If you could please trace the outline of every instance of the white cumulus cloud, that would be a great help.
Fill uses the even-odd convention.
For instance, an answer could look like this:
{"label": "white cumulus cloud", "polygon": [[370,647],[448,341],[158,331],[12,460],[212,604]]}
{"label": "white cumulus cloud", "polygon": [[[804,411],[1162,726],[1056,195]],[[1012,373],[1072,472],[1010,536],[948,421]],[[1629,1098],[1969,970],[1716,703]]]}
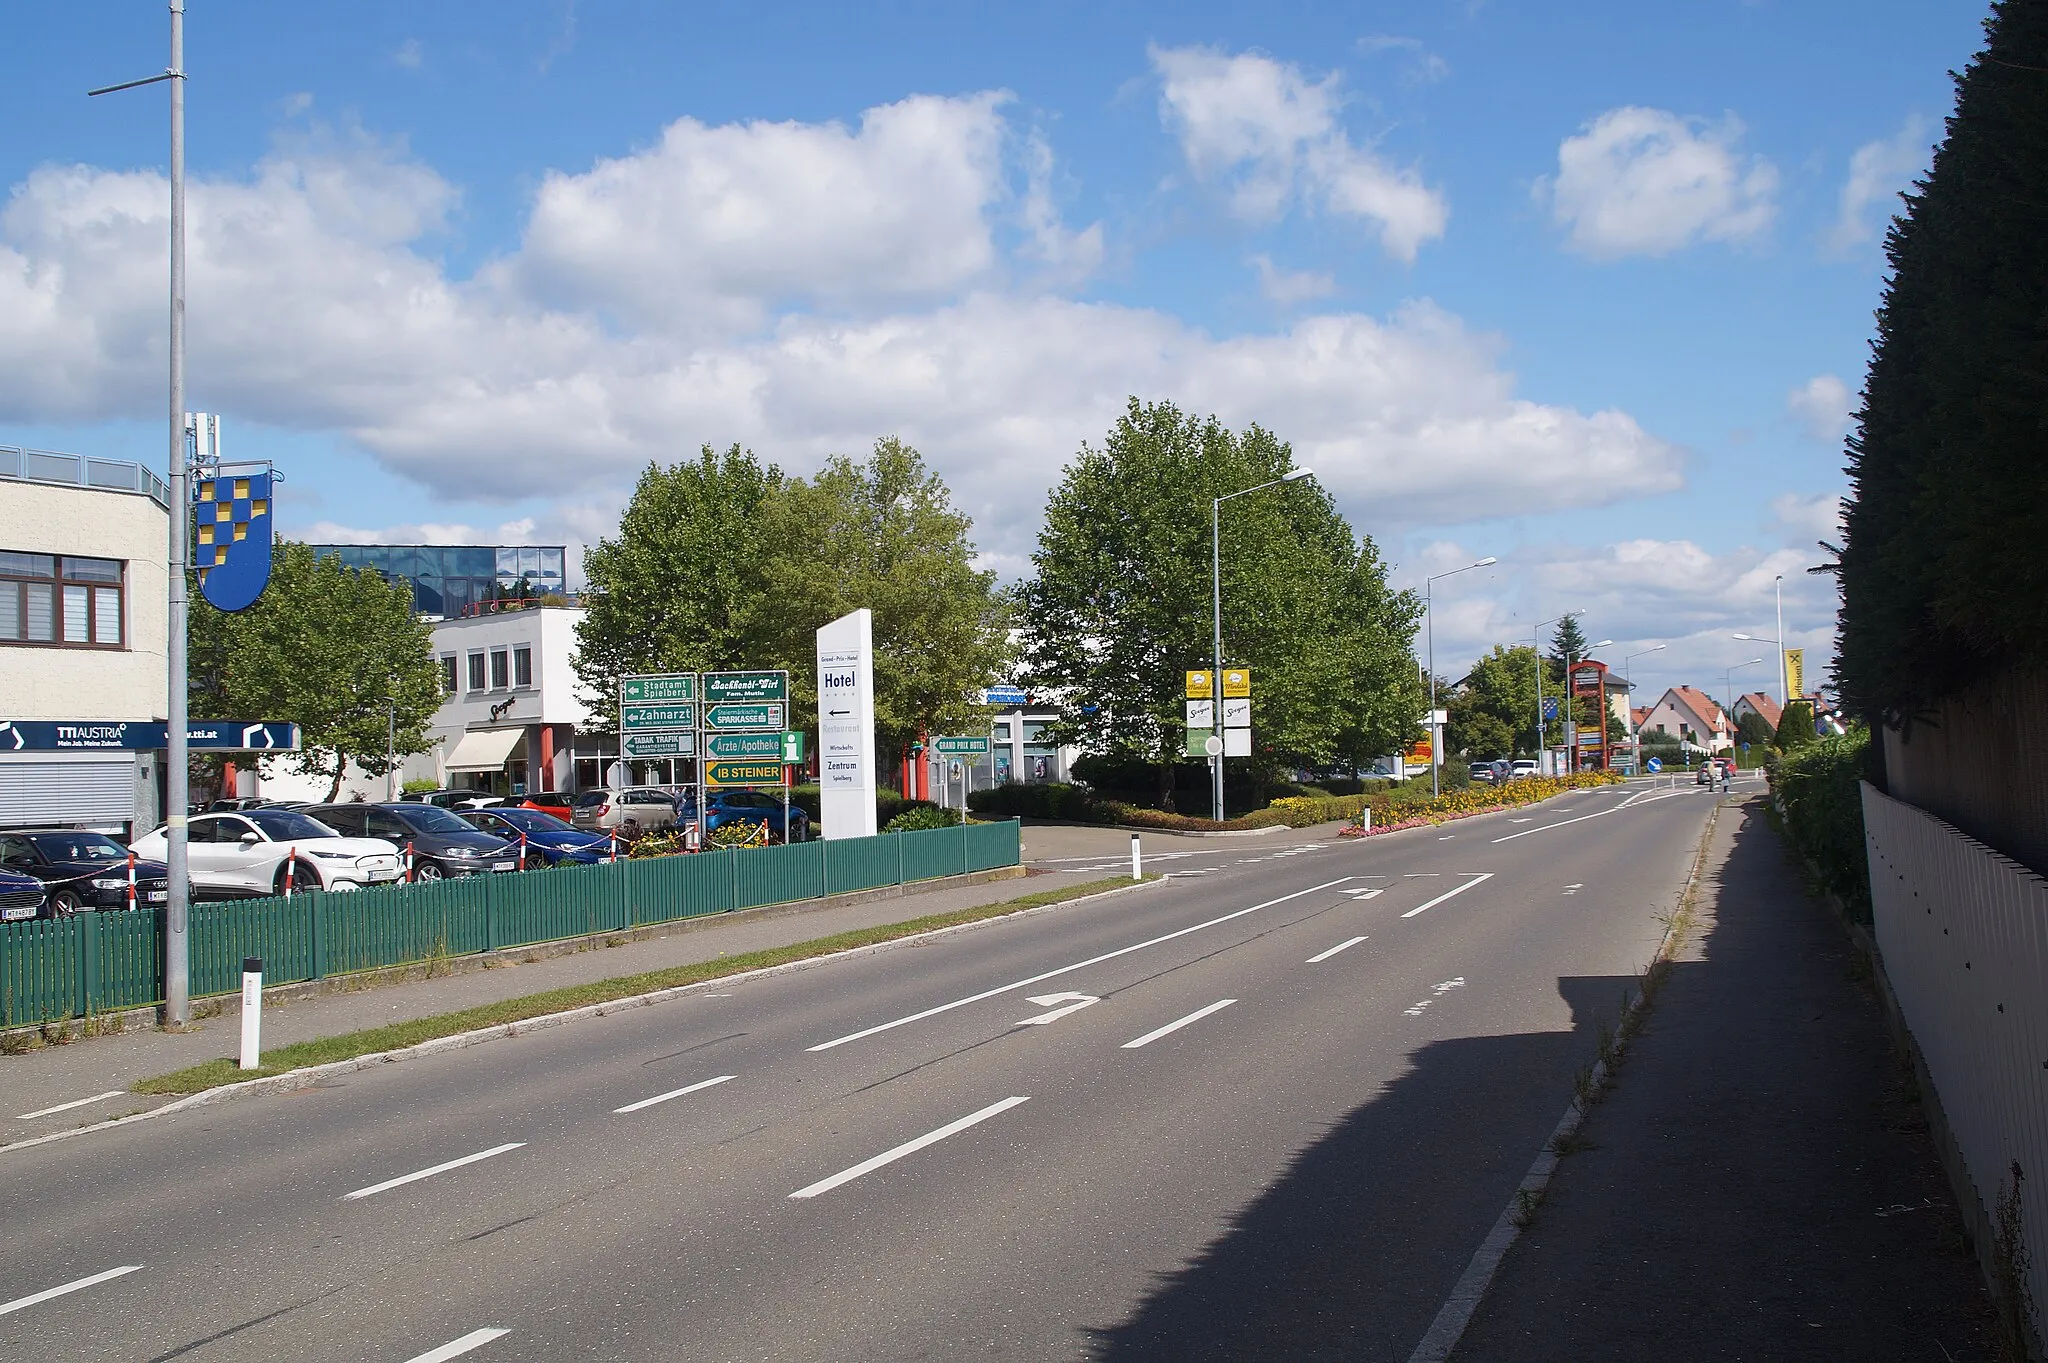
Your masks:
{"label": "white cumulus cloud", "polygon": [[1826,239],[1830,250],[1842,254],[1876,235],[1870,207],[1899,192],[1927,165],[1929,149],[1927,126],[1918,115],[1912,115],[1893,137],[1864,143],[1851,156],[1848,174],[1841,191],[1837,219]]}
{"label": "white cumulus cloud", "polygon": [[1821,374],[1792,389],[1786,396],[1787,409],[1810,438],[1823,444],[1832,444],[1841,440],[1852,427],[1852,396],[1845,382],[1834,374]]}
{"label": "white cumulus cloud", "polygon": [[1716,125],[1655,109],[1628,106],[1606,112],[1560,144],[1557,175],[1539,178],[1534,188],[1538,201],[1547,204],[1571,248],[1596,258],[1610,259],[1633,254],[1663,255],[1700,241],[1741,241],[1761,235],[1773,222],[1778,174],[1762,157],[1745,157],[1738,149],[1744,126],[1731,114]]}
{"label": "white cumulus cloud", "polygon": [[1392,167],[1369,146],[1356,146],[1339,120],[1343,100],[1337,73],[1312,81],[1298,66],[1254,53],[1229,54],[1206,47],[1152,48],[1150,58],[1161,83],[1161,116],[1177,137],[1190,170],[1198,179],[1218,181],[1226,187],[1235,213],[1253,222],[1270,222],[1297,206],[1376,224],[1384,250],[1400,260],[1413,261],[1421,244],[1443,235],[1449,215],[1443,193],[1425,185],[1416,169]]}
{"label": "white cumulus cloud", "polygon": [[1327,272],[1289,271],[1275,265],[1267,254],[1257,254],[1248,259],[1257,276],[1261,295],[1269,301],[1282,306],[1289,306],[1332,295],[1337,287],[1334,277]]}
{"label": "white cumulus cloud", "polygon": [[[984,551],[1015,556],[1029,545],[1046,491],[1083,440],[1100,438],[1131,394],[1278,430],[1356,518],[1466,520],[1622,500],[1681,487],[1685,455],[1617,409],[1585,412],[1519,395],[1499,341],[1425,301],[1377,317],[1343,311],[1302,317],[1283,330],[1216,336],[1166,313],[1017,286],[1012,274],[1092,257],[1100,240],[1065,228],[1052,208],[1050,166],[1027,167],[1021,194],[989,188],[992,102],[887,108],[950,135],[910,140],[954,149],[931,172],[953,197],[929,217],[880,208],[861,222],[863,247],[831,246],[813,227],[775,226],[790,243],[812,230],[823,258],[776,263],[753,251],[725,216],[769,201],[760,166],[738,171],[737,205],[686,191],[695,161],[667,164],[677,146],[752,145],[760,125],[689,129],[638,161],[548,179],[525,244],[466,279],[450,274],[436,246],[461,201],[457,187],[399,149],[361,139],[311,139],[281,147],[242,178],[196,179],[190,187],[190,373],[194,405],[285,430],[339,433],[429,494],[390,536],[457,534],[435,501],[555,504],[541,532],[583,542],[600,534],[644,463],[738,440],[797,473],[894,432],[920,447],[977,521]],[[0,420],[78,423],[154,416],[161,403],[166,185],[156,174],[46,166],[16,187],[0,220]],[[765,143],[844,158],[848,203],[880,205],[903,164],[855,148],[889,119],[872,110],[859,130],[774,124]],[[722,310],[723,328],[676,320],[661,300]],[[687,266],[662,262],[680,240],[709,246]],[[640,300],[622,290],[642,266],[657,272]],[[1025,219],[1004,216],[1036,192],[1040,202]],[[904,262],[936,241],[935,260]]]}

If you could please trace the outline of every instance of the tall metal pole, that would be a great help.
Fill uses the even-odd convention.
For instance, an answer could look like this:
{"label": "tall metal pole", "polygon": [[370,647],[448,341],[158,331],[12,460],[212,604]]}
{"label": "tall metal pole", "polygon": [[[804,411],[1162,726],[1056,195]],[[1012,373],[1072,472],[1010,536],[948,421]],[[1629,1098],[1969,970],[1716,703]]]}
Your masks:
{"label": "tall metal pole", "polygon": [[168,567],[167,798],[166,1023],[180,1029],[189,1022],[188,858],[186,816],[188,802],[187,705],[187,540],[190,504],[186,480],[185,407],[185,246],[183,0],[169,0],[171,28],[170,75],[170,278],[169,439],[170,559]]}
{"label": "tall metal pole", "polygon": [[1782,607],[1782,574],[1774,578],[1776,601],[1776,627],[1781,713],[1789,706],[1788,677]]}
{"label": "tall metal pole", "polygon": [[1437,706],[1433,654],[1433,577],[1425,581],[1426,613],[1427,664],[1429,678],[1429,728],[1432,741],[1430,759],[1432,782],[1432,798],[1439,796],[1439,750],[1441,735],[1435,720]]}
{"label": "tall metal pole", "polygon": [[[1212,500],[1212,595],[1213,667],[1211,678],[1212,735],[1221,740],[1223,731],[1222,717],[1220,582],[1220,497]],[[1223,756],[1220,750],[1211,757],[1212,773],[1212,818],[1219,823],[1224,819],[1224,783]]]}

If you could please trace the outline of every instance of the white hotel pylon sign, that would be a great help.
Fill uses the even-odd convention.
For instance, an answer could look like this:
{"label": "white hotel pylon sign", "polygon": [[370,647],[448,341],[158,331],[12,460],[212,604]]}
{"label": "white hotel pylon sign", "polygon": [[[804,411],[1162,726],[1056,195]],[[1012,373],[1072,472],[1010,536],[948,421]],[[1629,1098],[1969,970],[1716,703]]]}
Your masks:
{"label": "white hotel pylon sign", "polygon": [[877,834],[871,610],[863,608],[821,627],[816,633],[819,721],[820,812],[824,835],[828,840]]}

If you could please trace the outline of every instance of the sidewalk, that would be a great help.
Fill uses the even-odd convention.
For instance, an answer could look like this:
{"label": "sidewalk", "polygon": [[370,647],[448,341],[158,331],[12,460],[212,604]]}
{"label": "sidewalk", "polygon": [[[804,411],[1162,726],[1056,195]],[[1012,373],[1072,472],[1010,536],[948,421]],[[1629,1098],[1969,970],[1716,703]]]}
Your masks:
{"label": "sidewalk", "polygon": [[[1100,871],[1075,870],[963,885],[944,885],[854,904],[787,905],[678,921],[665,936],[487,969],[264,1005],[264,1049],[448,1012],[570,985],[587,983],[786,945],[1030,895],[1103,877]],[[240,1015],[232,1013],[198,1020],[184,1033],[146,1030],[89,1038],[0,1058],[0,1145],[155,1107],[172,1100],[124,1092],[142,1079],[236,1053]],[[103,1099],[30,1120],[23,1115],[97,1096]]]}
{"label": "sidewalk", "polygon": [[1805,895],[1782,844],[1766,820],[1764,796],[1749,795],[1722,808],[1692,930],[1644,1027],[1581,1132],[1591,1145],[1561,1160],[1545,1201],[1506,1258],[1452,1358],[1457,1363],[1611,1360],[1920,1360],[1960,1363],[1996,1358],[1994,1317],[1930,1144],[1911,1079],[1894,1058],[1879,1008],[1838,923]]}

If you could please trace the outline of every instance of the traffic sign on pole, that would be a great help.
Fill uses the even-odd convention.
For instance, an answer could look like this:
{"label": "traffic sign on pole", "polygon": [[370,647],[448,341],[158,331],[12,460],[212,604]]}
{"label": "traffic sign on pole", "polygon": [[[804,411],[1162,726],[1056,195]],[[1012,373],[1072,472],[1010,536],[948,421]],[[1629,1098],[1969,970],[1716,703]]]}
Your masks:
{"label": "traffic sign on pole", "polygon": [[694,673],[637,675],[625,677],[621,682],[621,704],[691,703],[697,699],[697,677]]}
{"label": "traffic sign on pole", "polygon": [[778,760],[769,762],[749,761],[708,761],[704,767],[707,784],[713,787],[731,787],[780,786],[784,784],[784,767]]}
{"label": "traffic sign on pole", "polygon": [[711,733],[706,735],[705,756],[712,760],[733,760],[750,759],[764,761],[782,761],[784,734],[777,732],[756,733]]}
{"label": "traffic sign on pole", "polygon": [[696,707],[692,704],[629,704],[621,704],[621,733],[668,733],[693,731],[696,726]]}
{"label": "traffic sign on pole", "polygon": [[707,703],[726,702],[788,702],[788,675],[786,671],[741,671],[703,674],[703,698]]}
{"label": "traffic sign on pole", "polygon": [[628,733],[622,735],[622,756],[639,759],[665,757],[694,757],[696,752],[696,734],[692,732]]}
{"label": "traffic sign on pole", "polygon": [[734,732],[782,731],[786,729],[787,703],[778,701],[766,703],[724,703],[706,705],[704,713],[704,727],[707,731]]}

